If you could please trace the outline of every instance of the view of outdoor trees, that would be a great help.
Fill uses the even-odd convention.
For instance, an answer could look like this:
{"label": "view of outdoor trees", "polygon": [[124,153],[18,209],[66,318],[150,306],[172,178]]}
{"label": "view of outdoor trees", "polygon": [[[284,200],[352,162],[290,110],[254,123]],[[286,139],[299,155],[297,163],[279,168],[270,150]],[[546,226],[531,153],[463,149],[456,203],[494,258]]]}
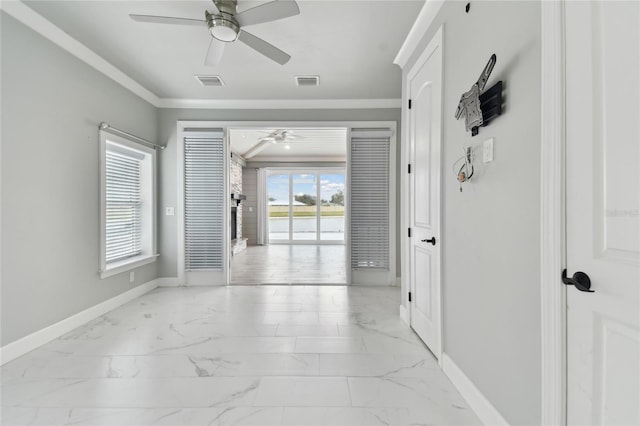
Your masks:
{"label": "view of outdoor trees", "polygon": [[[318,172],[306,174],[289,173],[269,175],[267,183],[268,187],[269,223],[269,239],[274,240],[321,240],[344,241],[344,193],[345,177],[344,173],[324,174]],[[290,201],[290,193],[294,195]],[[317,202],[319,195],[320,203]]]}

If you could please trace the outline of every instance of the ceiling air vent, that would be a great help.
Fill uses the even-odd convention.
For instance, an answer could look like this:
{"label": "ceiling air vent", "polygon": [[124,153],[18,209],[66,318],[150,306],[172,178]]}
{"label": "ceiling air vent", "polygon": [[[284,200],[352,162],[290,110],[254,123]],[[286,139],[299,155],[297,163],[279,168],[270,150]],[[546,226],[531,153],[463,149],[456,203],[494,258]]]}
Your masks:
{"label": "ceiling air vent", "polygon": [[196,75],[195,78],[204,86],[222,86],[225,84],[224,83],[220,76],[214,76]]}
{"label": "ceiling air vent", "polygon": [[297,86],[319,86],[319,76],[295,76],[295,78]]}

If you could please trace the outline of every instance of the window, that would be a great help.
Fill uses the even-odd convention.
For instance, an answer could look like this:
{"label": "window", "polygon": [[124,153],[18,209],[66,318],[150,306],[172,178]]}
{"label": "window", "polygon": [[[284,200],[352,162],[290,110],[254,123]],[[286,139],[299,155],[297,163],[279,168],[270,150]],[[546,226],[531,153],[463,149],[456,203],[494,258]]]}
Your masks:
{"label": "window", "polygon": [[155,226],[155,150],[100,130],[101,156],[101,278],[105,278],[154,261],[156,257]]}
{"label": "window", "polygon": [[309,169],[289,170],[273,169],[268,172],[267,183],[267,207],[269,238],[269,243],[322,242],[337,244],[344,244],[345,214],[345,174],[344,169]]}

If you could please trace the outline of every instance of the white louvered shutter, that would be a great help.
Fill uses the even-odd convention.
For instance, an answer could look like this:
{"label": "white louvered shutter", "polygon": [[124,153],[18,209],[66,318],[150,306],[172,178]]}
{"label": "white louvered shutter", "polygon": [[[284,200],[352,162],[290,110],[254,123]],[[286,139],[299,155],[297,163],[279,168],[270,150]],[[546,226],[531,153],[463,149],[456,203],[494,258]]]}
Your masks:
{"label": "white louvered shutter", "polygon": [[116,262],[141,254],[142,248],[142,217],[141,212],[142,202],[141,197],[142,183],[141,168],[144,155],[108,143],[106,153],[106,190],[105,194],[106,206],[106,230],[105,234],[106,248],[106,264]]}
{"label": "white louvered shutter", "polygon": [[208,270],[219,270],[223,269],[224,231],[224,175],[224,145],[223,134],[218,136],[204,137],[188,137],[184,138],[185,202],[185,270],[189,271]]}
{"label": "white louvered shutter", "polygon": [[377,130],[361,130],[353,129],[351,133],[351,169],[350,173],[351,233],[351,268],[356,269],[389,269],[389,161],[390,131],[386,129]]}

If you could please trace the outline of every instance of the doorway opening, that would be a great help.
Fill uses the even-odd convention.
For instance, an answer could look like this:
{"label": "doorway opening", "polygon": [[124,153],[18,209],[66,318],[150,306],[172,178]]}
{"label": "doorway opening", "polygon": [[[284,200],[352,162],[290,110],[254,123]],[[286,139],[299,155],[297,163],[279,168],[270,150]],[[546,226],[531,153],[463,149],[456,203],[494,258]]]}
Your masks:
{"label": "doorway opening", "polygon": [[277,128],[261,127],[257,128],[229,128],[227,134],[231,153],[230,170],[230,189],[232,201],[231,231],[230,283],[234,285],[256,284],[348,284],[346,241],[348,237],[347,226],[348,198],[347,193],[347,128],[315,128],[299,127]]}

